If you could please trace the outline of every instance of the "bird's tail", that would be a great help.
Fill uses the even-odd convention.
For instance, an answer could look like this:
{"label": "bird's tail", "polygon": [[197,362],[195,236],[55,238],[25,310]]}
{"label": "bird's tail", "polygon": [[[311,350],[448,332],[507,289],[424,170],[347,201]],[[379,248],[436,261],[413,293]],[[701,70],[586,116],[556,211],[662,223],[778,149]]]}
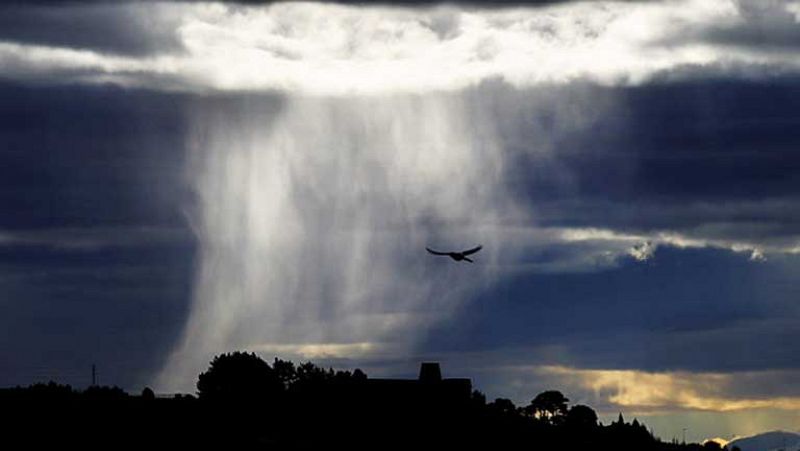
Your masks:
{"label": "bird's tail", "polygon": [[474,263],[474,261],[467,257],[465,257],[462,259],[468,262],[473,263]]}

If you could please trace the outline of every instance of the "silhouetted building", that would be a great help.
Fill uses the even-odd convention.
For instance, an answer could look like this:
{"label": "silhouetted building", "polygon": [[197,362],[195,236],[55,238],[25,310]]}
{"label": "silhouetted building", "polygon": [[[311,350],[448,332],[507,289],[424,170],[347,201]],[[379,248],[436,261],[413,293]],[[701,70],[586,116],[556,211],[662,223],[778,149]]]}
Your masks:
{"label": "silhouetted building", "polygon": [[442,378],[441,374],[441,370],[439,364],[435,362],[423,362],[421,364],[419,376],[418,381],[425,383],[436,383],[441,382]]}
{"label": "silhouetted building", "polygon": [[434,362],[426,362],[421,365],[418,379],[383,379],[369,378],[364,381],[367,398],[381,403],[388,402],[396,403],[396,405],[410,407],[421,404],[431,407],[439,406],[451,408],[458,408],[469,401],[472,390],[471,380],[467,378],[443,378],[439,364]]}

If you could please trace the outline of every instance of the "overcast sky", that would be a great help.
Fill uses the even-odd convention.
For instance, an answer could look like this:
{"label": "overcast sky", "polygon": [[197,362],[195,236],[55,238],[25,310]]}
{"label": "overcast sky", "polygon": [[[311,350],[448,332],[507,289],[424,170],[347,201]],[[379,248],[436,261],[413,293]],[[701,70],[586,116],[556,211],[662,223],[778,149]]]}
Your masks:
{"label": "overcast sky", "polygon": [[[440,360],[446,376],[467,376],[486,394],[525,403],[543,389],[558,388],[573,401],[594,406],[604,417],[639,416],[667,441],[689,426],[688,439],[745,435],[769,429],[800,430],[800,291],[800,1],[691,0],[668,2],[406,2],[402,5],[333,3],[4,2],[0,8],[0,331],[0,386],[53,379],[85,387],[96,363],[101,382],[139,391],[146,383],[162,390],[193,390],[196,374],[215,353],[237,349],[349,368],[360,367],[373,376],[414,377],[420,360]],[[484,244],[473,265],[431,257],[423,247],[468,247]]]}

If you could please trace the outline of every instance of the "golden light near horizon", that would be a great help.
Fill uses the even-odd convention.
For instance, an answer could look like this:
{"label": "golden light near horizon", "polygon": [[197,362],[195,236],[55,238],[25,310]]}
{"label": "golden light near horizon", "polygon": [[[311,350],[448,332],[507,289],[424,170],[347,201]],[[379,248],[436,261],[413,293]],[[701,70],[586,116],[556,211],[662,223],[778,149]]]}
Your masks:
{"label": "golden light near horizon", "polygon": [[778,375],[786,378],[799,376],[797,371],[758,371],[725,373],[657,372],[649,372],[638,370],[612,370],[580,369],[561,366],[544,366],[537,369],[538,373],[550,376],[556,376],[565,381],[565,385],[576,387],[590,391],[598,399],[632,411],[652,413],[681,410],[691,410],[724,412],[753,409],[769,409],[792,410],[800,409],[800,397],[763,395],[757,397],[747,393],[739,393],[745,384],[752,385],[754,381],[762,381],[767,384]]}

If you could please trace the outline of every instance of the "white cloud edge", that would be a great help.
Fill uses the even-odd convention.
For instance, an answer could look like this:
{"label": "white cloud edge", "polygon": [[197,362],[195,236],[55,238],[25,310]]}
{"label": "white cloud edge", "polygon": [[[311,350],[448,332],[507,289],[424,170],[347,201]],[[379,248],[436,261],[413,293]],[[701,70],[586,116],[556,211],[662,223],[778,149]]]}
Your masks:
{"label": "white cloud edge", "polygon": [[[631,232],[599,227],[540,227],[534,225],[527,227],[500,227],[498,231],[502,236],[503,249],[489,251],[498,251],[503,255],[496,263],[505,272],[559,273],[592,272],[616,268],[627,258],[644,265],[657,257],[657,250],[663,246],[678,249],[711,249],[727,251],[737,254],[745,254],[750,261],[757,263],[768,261],[770,255],[786,255],[791,256],[800,254],[800,236],[790,238],[778,243],[772,243],[768,237],[754,241],[719,238],[700,232],[683,232],[672,230],[657,230],[638,232]],[[558,258],[544,262],[537,262],[535,258],[545,250],[557,250],[564,250]]]}
{"label": "white cloud edge", "polygon": [[[624,258],[629,258],[644,264],[656,257],[657,248],[664,246],[680,249],[719,249],[741,254],[749,254],[749,260],[756,262],[768,261],[769,254],[800,255],[800,236],[794,245],[783,245],[692,236],[669,230],[632,233],[607,228],[587,227],[506,227],[500,226],[497,230],[504,235],[503,246],[515,246],[514,255],[504,254],[511,249],[499,249],[508,259],[505,264],[501,258],[493,263],[507,269],[516,267],[546,272],[563,272],[599,270],[615,266]],[[0,230],[0,247],[41,246],[66,250],[86,250],[147,245],[160,245],[191,240],[191,233],[184,229],[175,227],[131,226],[127,227],[105,227],[93,228],[85,227],[35,229],[27,230]],[[519,261],[519,257],[534,253],[539,249],[556,248],[564,246],[576,246],[574,254],[578,259],[557,261],[545,266],[530,265]]]}
{"label": "white cloud edge", "polygon": [[636,260],[643,262],[649,260],[653,257],[658,246],[669,246],[683,249],[700,248],[712,248],[728,250],[733,252],[750,254],[750,260],[757,261],[765,261],[768,253],[796,254],[800,253],[800,244],[789,247],[759,244],[753,242],[708,238],[692,237],[681,233],[670,231],[660,231],[638,234],[632,234],[599,228],[566,228],[557,230],[564,242],[581,242],[588,241],[633,243],[627,250],[627,254]]}

